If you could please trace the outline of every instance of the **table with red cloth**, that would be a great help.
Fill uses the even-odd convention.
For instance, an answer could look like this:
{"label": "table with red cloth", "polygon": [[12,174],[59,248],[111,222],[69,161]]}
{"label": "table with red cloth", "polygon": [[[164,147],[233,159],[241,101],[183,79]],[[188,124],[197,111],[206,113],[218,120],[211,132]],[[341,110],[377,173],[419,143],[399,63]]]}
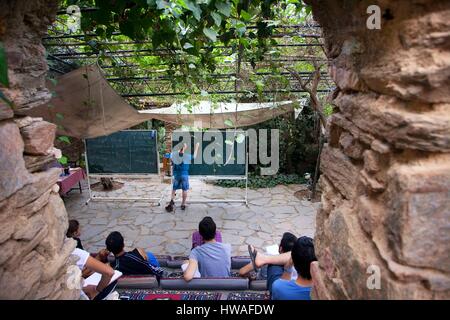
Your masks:
{"label": "table with red cloth", "polygon": [[70,172],[69,175],[61,176],[58,180],[57,184],[58,184],[60,188],[59,193],[61,195],[67,195],[68,192],[72,190],[74,186],[78,184],[78,188],[81,194],[82,193],[81,182],[81,181],[85,179],[86,177],[85,171],[81,168],[71,168],[69,172]]}

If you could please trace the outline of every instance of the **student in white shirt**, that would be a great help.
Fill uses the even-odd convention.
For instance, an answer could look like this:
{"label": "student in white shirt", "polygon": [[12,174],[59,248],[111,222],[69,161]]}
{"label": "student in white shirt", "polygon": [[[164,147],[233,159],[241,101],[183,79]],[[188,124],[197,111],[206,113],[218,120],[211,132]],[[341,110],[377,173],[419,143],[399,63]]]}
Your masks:
{"label": "student in white shirt", "polygon": [[114,275],[114,270],[108,265],[101,262],[90,256],[89,252],[76,248],[71,254],[78,257],[77,265],[82,271],[84,267],[86,267],[102,275],[101,279],[97,286],[93,285],[89,285],[83,288],[84,293],[92,300],[109,285],[111,280]]}

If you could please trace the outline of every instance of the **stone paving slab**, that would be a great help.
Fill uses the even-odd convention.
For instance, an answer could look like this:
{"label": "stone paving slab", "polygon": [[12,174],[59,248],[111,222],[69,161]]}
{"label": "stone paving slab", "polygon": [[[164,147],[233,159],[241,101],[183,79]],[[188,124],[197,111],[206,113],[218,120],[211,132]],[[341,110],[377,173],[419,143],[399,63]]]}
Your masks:
{"label": "stone paving slab", "polygon": [[[144,202],[91,201],[86,205],[88,197],[87,182],[83,187],[83,195],[73,191],[65,199],[66,208],[70,219],[77,219],[81,225],[81,239],[85,248],[91,252],[95,252],[103,248],[106,237],[111,231],[120,231],[125,238],[127,247],[142,247],[157,254],[189,255],[192,233],[197,230],[199,221],[205,216],[211,216],[215,221],[224,241],[232,244],[232,255],[248,255],[247,244],[262,248],[279,242],[283,233],[289,231],[298,236],[303,235],[314,236],[316,212],[319,204],[306,201],[301,201],[294,196],[294,192],[305,189],[304,185],[293,185],[249,190],[248,194],[249,202],[248,206],[238,203],[190,203],[184,212],[177,207],[174,212],[168,213],[163,209],[170,194],[170,185],[163,183],[157,177],[151,181],[144,179],[137,180],[115,179],[124,183],[123,188],[110,192],[98,192],[94,194],[106,197],[158,197],[164,194],[165,198],[163,205],[159,206]],[[190,196],[195,199],[242,199],[246,190],[235,188],[223,188],[192,178]]]}

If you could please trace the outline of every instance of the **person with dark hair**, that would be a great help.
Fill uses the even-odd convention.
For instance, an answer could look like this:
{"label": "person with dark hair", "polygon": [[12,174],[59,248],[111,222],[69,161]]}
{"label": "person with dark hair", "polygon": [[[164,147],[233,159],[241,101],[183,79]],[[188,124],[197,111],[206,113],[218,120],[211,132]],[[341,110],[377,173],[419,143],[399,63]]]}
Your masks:
{"label": "person with dark hair", "polygon": [[80,226],[78,221],[71,219],[73,220],[69,220],[69,226],[66,235],[68,238],[72,238],[77,241],[77,245],[76,248],[83,250],[84,250],[81,242],[80,237],[79,239],[81,233],[80,230]]}
{"label": "person with dark hair", "polygon": [[[310,300],[310,295],[312,284],[312,280],[310,272],[310,266],[312,262],[317,260],[315,254],[313,240],[309,237],[303,236],[298,238],[290,252],[274,256],[269,256],[259,253],[249,246],[252,262],[255,267],[260,267],[265,264],[284,265],[284,273],[277,279],[273,283],[271,290],[271,298],[274,300]],[[296,280],[292,280],[292,264],[298,275]]]}
{"label": "person with dark hair", "polygon": [[[199,231],[195,231],[192,235],[192,248],[190,249],[193,249],[198,246],[203,245],[205,242]],[[215,238],[216,242],[222,242],[222,236],[220,232],[221,231],[216,230],[216,233]]]}
{"label": "person with dark hair", "polygon": [[120,271],[125,275],[140,275],[151,274],[160,277],[163,273],[163,269],[161,269],[157,260],[151,252],[146,252],[140,248],[135,248],[134,250],[127,252],[124,249],[124,239],[120,232],[114,231],[109,234],[105,242],[107,250],[113,253],[115,257],[115,261],[112,265],[113,268]]}
{"label": "person with dark hair", "polygon": [[[284,271],[283,266],[270,264],[262,267],[256,278],[262,280],[267,278],[267,285],[269,292],[271,289],[272,283],[282,275]],[[289,232],[285,232],[282,237],[278,249],[279,254],[290,252],[296,241],[297,237]],[[251,262],[243,267],[239,271],[239,275],[244,277],[249,275],[250,272],[255,269]],[[296,273],[294,273],[292,277],[297,277]]]}
{"label": "person with dark hair", "polygon": [[196,277],[230,277],[231,261],[231,246],[228,244],[224,244],[215,240],[216,234],[216,225],[211,217],[204,217],[199,224],[199,232],[205,242],[205,243],[192,249],[189,259],[182,266],[185,281],[189,281]]}

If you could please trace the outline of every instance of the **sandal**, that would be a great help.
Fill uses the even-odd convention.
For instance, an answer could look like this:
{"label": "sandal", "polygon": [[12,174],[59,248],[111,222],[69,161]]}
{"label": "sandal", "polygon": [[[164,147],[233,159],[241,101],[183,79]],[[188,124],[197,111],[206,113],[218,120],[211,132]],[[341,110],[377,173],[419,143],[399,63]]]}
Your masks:
{"label": "sandal", "polygon": [[186,206],[185,205],[181,205],[181,210],[185,210],[186,208]]}
{"label": "sandal", "polygon": [[257,251],[256,250],[252,250],[252,249],[251,245],[248,245],[248,250],[251,260],[253,267],[255,272],[257,272],[258,268],[257,268],[255,260],[257,255]]}
{"label": "sandal", "polygon": [[174,205],[174,201],[172,199],[169,204],[169,206],[168,204],[165,208],[167,212],[172,212],[173,210]]}

